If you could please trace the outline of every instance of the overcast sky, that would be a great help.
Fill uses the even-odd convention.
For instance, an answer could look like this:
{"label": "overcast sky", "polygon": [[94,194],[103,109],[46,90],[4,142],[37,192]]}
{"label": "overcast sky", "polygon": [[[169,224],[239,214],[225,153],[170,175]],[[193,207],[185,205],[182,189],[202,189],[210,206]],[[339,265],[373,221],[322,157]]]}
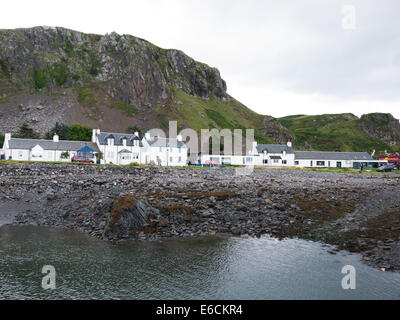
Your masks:
{"label": "overcast sky", "polygon": [[352,112],[357,115],[370,112],[390,112],[400,119],[400,0],[374,0],[261,0],[257,1],[209,0],[149,0],[143,1],[109,0],[29,1],[15,0],[2,3],[0,28],[30,27],[39,25],[60,26],[84,32],[104,34],[114,31],[121,34],[129,34],[143,38],[161,47],[180,49],[197,60],[218,68],[227,83],[229,94],[257,112],[277,117],[295,114],[314,114]]}

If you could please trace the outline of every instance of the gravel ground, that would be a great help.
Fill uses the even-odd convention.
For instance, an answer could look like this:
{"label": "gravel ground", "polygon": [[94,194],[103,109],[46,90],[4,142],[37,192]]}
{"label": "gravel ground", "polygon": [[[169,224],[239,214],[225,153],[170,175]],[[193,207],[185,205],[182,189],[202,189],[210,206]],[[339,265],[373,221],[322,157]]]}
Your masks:
{"label": "gravel ground", "polygon": [[222,234],[238,235],[245,234],[256,237],[266,233],[279,238],[296,237],[333,244],[338,248],[361,253],[365,262],[372,266],[395,271],[400,271],[400,175],[388,174],[377,175],[332,173],[295,170],[257,170],[247,175],[240,175],[232,168],[193,169],[177,168],[97,166],[63,164],[37,164],[0,165],[0,224],[29,224],[76,229],[106,240],[121,241],[133,239],[152,240],[169,237],[193,237],[205,235]]}

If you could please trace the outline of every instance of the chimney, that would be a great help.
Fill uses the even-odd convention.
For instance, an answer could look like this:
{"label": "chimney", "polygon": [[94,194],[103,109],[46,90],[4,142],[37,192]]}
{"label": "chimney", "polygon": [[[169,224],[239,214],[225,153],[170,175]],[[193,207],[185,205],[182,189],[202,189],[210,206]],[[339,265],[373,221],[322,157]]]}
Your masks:
{"label": "chimney", "polygon": [[290,148],[292,148],[292,143],[290,139],[289,139],[287,143],[287,146]]}
{"label": "chimney", "polygon": [[59,137],[56,132],[53,137],[53,142],[59,142]]}
{"label": "chimney", "polygon": [[373,158],[374,154],[375,156],[376,150],[374,149],[371,155]]}
{"label": "chimney", "polygon": [[100,132],[100,129],[93,129],[92,132],[92,142],[95,143],[96,143],[97,136]]}
{"label": "chimney", "polygon": [[145,139],[149,141],[150,140],[151,140],[150,132],[148,131],[146,131],[145,135]]}
{"label": "chimney", "polygon": [[134,132],[134,135],[138,137],[139,137],[139,132]]}
{"label": "chimney", "polygon": [[8,149],[8,143],[11,138],[11,133],[5,133],[4,139],[4,143],[2,147],[4,149]]}
{"label": "chimney", "polygon": [[257,144],[258,145],[256,141],[253,141],[252,144],[252,149],[253,150],[249,151],[249,155],[251,151],[251,154],[256,155],[258,154],[257,148]]}

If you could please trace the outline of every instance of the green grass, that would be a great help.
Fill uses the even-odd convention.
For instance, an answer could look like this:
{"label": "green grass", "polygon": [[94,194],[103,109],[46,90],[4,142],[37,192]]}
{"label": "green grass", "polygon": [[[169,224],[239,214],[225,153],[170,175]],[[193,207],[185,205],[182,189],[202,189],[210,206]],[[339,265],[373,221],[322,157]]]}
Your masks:
{"label": "green grass", "polygon": [[129,117],[134,117],[138,112],[139,111],[137,107],[130,105],[121,101],[117,101],[117,102],[109,104],[109,107],[112,108],[116,108],[122,111],[124,115],[128,116]]}
{"label": "green grass", "polygon": [[245,138],[246,133],[246,129],[255,129],[255,137],[259,143],[273,143],[272,139],[260,133],[259,129],[263,124],[263,116],[254,112],[243,105],[231,97],[229,101],[223,101],[217,98],[203,99],[199,97],[190,96],[178,88],[174,88],[174,96],[173,101],[169,106],[165,107],[159,106],[156,110],[156,116],[160,122],[163,129],[168,128],[168,120],[177,120],[178,124],[178,129],[187,128],[191,128],[200,133],[200,129],[210,129],[214,128],[221,129],[242,129],[242,134]]}
{"label": "green grass", "polygon": [[282,125],[288,128],[291,133],[295,135],[294,147],[298,150],[303,150],[306,144],[310,145],[314,150],[327,151],[360,151],[358,152],[366,151],[371,153],[375,149],[377,153],[386,150],[392,151],[392,147],[378,139],[371,137],[358,126],[359,120],[356,116],[349,114],[325,114],[315,116],[299,115],[280,118],[278,120]]}
{"label": "green grass", "polygon": [[91,107],[95,107],[97,103],[95,94],[92,92],[92,88],[89,86],[85,86],[83,87],[74,89],[78,96],[78,101],[82,106]]}

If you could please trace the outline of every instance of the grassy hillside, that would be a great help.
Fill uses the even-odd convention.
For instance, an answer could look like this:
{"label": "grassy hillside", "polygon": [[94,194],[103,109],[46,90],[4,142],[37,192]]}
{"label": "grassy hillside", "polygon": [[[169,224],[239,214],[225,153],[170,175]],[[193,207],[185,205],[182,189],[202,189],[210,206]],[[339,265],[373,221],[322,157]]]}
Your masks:
{"label": "grassy hillside", "polygon": [[325,151],[366,151],[370,152],[374,149],[378,152],[386,150],[391,151],[395,151],[396,147],[388,144],[379,139],[370,136],[358,126],[360,119],[352,114],[325,114],[315,116],[297,115],[280,118],[278,120],[282,125],[288,128],[291,133],[295,135],[295,140],[294,145],[297,150],[311,149]]}
{"label": "grassy hillside", "polygon": [[159,106],[156,110],[156,116],[159,120],[162,128],[167,130],[168,126],[168,120],[177,120],[179,129],[186,128],[191,128],[195,130],[216,128],[221,129],[241,129],[244,137],[246,133],[245,129],[254,129],[255,139],[260,143],[275,143],[272,139],[260,133],[259,129],[263,124],[263,116],[251,110],[230,96],[228,102],[217,98],[204,99],[192,96],[187,94],[178,88],[174,88],[174,96],[166,106]]}

